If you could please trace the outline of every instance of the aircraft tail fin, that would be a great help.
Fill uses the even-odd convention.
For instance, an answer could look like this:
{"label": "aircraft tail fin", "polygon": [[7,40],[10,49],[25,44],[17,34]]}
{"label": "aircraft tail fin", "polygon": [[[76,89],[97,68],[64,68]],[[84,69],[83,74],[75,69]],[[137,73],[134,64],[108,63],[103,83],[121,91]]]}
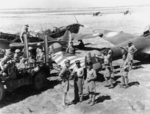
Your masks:
{"label": "aircraft tail fin", "polygon": [[71,36],[71,32],[67,30],[62,38],[62,41],[69,42],[71,41],[72,37]]}

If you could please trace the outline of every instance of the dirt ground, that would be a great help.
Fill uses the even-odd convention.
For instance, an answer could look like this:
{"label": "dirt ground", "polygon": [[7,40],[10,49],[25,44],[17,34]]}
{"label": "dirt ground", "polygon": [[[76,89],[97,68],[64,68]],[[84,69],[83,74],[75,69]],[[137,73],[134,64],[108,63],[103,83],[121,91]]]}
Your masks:
{"label": "dirt ground", "polygon": [[[113,65],[116,66],[115,81],[114,80],[115,89],[109,89],[105,87],[105,82],[102,75],[99,75],[98,74],[98,79],[96,83],[96,104],[93,106],[89,106],[86,102],[88,97],[84,96],[84,101],[75,105],[71,105],[67,107],[61,107],[62,94],[61,87],[61,82],[57,81],[57,76],[53,75],[53,76],[49,78],[48,86],[44,91],[38,92],[33,91],[30,87],[26,87],[22,88],[11,94],[8,94],[6,100],[0,104],[1,109],[0,110],[0,114],[149,114],[150,110],[150,82],[149,84],[150,78],[150,63],[144,63],[137,61],[134,62],[138,65],[134,69],[130,71],[129,76],[130,87],[127,89],[120,88],[119,84],[121,81],[121,75],[117,66],[121,63],[121,59],[113,62]],[[120,14],[111,14],[103,16],[93,17],[88,15],[82,16],[77,16],[81,23],[86,25],[86,28],[82,28],[80,32],[86,32],[91,31],[95,29],[101,28],[113,30],[122,31],[122,30],[126,32],[131,33],[138,35],[142,33],[147,25],[149,25],[149,13],[142,12],[138,12],[130,15],[125,16]],[[96,47],[101,48],[107,46],[113,46],[105,40],[98,38],[93,39],[84,40],[85,43],[92,43],[87,46]],[[67,96],[67,101],[69,102],[73,100],[73,83],[71,80],[70,88],[69,92]],[[86,91],[84,87],[84,93],[86,96]],[[104,72],[100,71],[101,74]]]}

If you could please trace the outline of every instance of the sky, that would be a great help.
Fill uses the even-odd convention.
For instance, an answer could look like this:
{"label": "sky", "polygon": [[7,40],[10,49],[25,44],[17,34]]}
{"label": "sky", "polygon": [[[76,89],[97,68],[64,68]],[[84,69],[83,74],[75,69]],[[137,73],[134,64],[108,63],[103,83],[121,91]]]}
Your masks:
{"label": "sky", "polygon": [[17,8],[70,8],[87,7],[106,7],[117,6],[121,6],[138,5],[146,5],[150,4],[150,0],[0,0],[0,9]]}

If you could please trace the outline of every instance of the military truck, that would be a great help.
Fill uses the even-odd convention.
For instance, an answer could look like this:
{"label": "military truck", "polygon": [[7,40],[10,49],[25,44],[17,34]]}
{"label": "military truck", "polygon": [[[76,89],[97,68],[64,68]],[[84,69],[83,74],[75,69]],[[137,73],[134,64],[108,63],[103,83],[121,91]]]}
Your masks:
{"label": "military truck", "polygon": [[[19,88],[23,86],[28,85],[32,86],[35,90],[40,90],[44,88],[45,86],[46,80],[47,78],[50,74],[50,69],[49,64],[50,64],[48,56],[48,47],[47,38],[45,35],[44,40],[44,45],[45,61],[43,62],[37,62],[30,64],[32,63],[27,62],[27,63],[24,68],[20,69],[17,68],[15,62],[10,62],[12,63],[8,65],[8,69],[6,71],[7,76],[4,76],[3,73],[0,73],[0,101],[2,101],[5,97],[5,93],[8,92],[12,92]],[[28,36],[24,35],[24,43],[26,59],[28,62],[29,57],[28,54],[28,44],[27,37]]]}

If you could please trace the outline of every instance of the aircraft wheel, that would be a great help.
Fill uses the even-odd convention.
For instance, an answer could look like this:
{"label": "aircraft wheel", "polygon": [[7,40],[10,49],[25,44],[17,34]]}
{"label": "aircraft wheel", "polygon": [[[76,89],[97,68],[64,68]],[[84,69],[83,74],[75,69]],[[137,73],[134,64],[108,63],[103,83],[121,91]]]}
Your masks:
{"label": "aircraft wheel", "polygon": [[5,90],[3,84],[0,83],[0,101],[2,101],[5,97]]}
{"label": "aircraft wheel", "polygon": [[46,73],[42,71],[38,72],[34,77],[33,82],[33,86],[35,90],[41,90],[45,87],[46,81]]}

